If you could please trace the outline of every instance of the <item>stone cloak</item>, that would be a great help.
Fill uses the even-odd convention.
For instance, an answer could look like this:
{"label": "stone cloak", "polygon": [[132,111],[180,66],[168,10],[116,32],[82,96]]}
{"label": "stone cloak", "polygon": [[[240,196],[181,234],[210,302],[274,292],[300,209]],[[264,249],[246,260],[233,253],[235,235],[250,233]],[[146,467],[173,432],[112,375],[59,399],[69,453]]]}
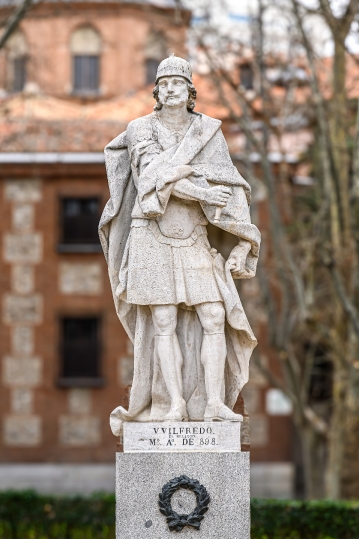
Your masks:
{"label": "stone cloak", "polygon": [[[260,232],[250,221],[248,207],[250,199],[250,188],[233,165],[220,127],[222,123],[199,113],[181,143],[155,157],[145,170],[142,178],[136,178],[136,171],[131,165],[129,150],[131,133],[134,122],[150,122],[151,115],[131,122],[128,130],[117,137],[105,148],[105,158],[110,194],[110,198],[103,212],[99,227],[99,235],[107,262],[112,291],[117,314],[134,346],[134,374],[130,397],[129,410],[119,407],[112,412],[110,420],[113,433],[119,436],[123,420],[138,421],[161,420],[170,409],[170,399],[161,372],[154,344],[154,329],[149,306],[130,305],[118,298],[126,283],[119,283],[119,274],[121,266],[125,265],[127,256],[126,247],[131,225],[131,214],[137,195],[144,216],[153,218],[164,213],[172,188],[170,171],[177,166],[190,164],[195,173],[190,180],[202,187],[209,187],[217,183],[230,185],[233,193],[228,204],[223,210],[219,223],[214,223],[215,207],[200,203],[209,222],[251,243],[251,250],[247,257],[246,266],[247,278],[255,275],[260,243]],[[213,261],[215,277],[222,296],[226,314],[226,332],[227,352],[223,397],[225,404],[232,409],[242,388],[248,380],[249,362],[252,351],[257,343],[244,311],[229,268],[221,255],[217,254]],[[190,420],[202,420],[206,402],[203,367],[200,360],[200,351],[202,339],[202,327],[194,310],[179,309],[177,332],[183,357],[183,381],[184,393]],[[238,212],[246,206],[247,211]]]}

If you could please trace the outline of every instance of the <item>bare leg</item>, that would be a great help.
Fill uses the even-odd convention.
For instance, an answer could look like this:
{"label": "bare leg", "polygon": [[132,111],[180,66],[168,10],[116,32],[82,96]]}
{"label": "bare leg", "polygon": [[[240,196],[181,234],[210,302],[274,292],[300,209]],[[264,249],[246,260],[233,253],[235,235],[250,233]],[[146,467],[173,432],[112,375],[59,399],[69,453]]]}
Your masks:
{"label": "bare leg", "polygon": [[177,323],[177,306],[173,305],[157,305],[151,307],[153,322],[155,327],[157,352],[159,357],[162,374],[171,399],[171,409],[164,419],[175,420],[181,420],[187,417],[186,404],[183,398],[182,387],[182,370],[183,360],[178,341],[177,336],[175,332]]}
{"label": "bare leg", "polygon": [[238,421],[242,419],[242,416],[233,412],[224,404],[221,395],[224,379],[225,362],[227,351],[224,331],[225,313],[222,303],[218,302],[211,302],[213,303],[200,304],[196,306],[197,313],[200,319],[204,332],[201,351],[201,361],[204,367],[205,373],[205,383],[207,395],[207,405],[204,416],[206,420],[225,420]]}

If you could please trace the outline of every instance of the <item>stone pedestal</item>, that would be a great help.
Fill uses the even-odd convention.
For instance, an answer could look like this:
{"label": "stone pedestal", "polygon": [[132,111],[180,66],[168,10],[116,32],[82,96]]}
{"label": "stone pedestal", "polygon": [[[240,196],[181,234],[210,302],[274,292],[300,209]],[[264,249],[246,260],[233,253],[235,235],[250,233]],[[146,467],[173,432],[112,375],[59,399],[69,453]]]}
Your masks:
{"label": "stone pedestal", "polygon": [[[159,539],[172,538],[178,535],[188,538],[209,539],[250,539],[250,486],[249,453],[240,451],[240,423],[218,423],[184,422],[180,423],[127,423],[124,427],[123,453],[117,453],[116,495],[117,499],[116,521],[117,525],[117,539]],[[182,476],[198,481],[197,486],[209,495],[208,510],[204,513],[198,529],[186,524],[181,531],[171,531],[169,525],[167,516],[160,513],[159,496],[168,482]],[[185,487],[177,489],[171,496],[171,508],[178,515],[189,515],[195,510],[197,503],[196,497],[192,490]]]}

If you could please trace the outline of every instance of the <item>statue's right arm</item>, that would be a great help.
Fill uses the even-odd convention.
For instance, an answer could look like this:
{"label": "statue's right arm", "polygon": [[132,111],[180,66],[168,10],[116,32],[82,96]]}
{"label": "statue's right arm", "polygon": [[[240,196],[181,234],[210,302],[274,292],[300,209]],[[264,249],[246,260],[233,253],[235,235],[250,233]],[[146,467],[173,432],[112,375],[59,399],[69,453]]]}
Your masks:
{"label": "statue's right arm", "polygon": [[175,182],[171,194],[180,198],[188,200],[193,200],[201,202],[205,202],[211,205],[223,207],[228,201],[228,199],[232,192],[230,187],[220,185],[206,189],[195,185],[188,179],[184,178]]}

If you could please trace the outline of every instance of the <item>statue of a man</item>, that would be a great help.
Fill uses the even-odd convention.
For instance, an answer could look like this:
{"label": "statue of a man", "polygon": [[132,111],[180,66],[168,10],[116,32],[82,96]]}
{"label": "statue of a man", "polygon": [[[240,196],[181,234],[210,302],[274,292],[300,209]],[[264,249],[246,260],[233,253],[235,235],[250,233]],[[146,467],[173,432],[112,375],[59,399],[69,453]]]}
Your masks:
{"label": "statue of a man", "polygon": [[[247,381],[250,356],[256,341],[242,307],[233,278],[249,278],[255,276],[260,240],[259,230],[251,223],[249,214],[250,187],[233,165],[220,127],[221,122],[194,111],[196,90],[192,83],[191,65],[183,59],[172,55],[160,64],[153,93],[156,103],[153,113],[130,122],[126,131],[114,139],[105,149],[107,171],[111,196],[102,216],[100,227],[100,237],[108,263],[110,279],[117,313],[134,347],[134,374],[128,411],[121,407],[116,408],[110,416],[113,433],[119,434],[122,421],[241,420],[241,416],[232,411],[240,390]],[[232,251],[227,262],[208,242],[206,226],[208,221],[238,237],[239,243]]]}

